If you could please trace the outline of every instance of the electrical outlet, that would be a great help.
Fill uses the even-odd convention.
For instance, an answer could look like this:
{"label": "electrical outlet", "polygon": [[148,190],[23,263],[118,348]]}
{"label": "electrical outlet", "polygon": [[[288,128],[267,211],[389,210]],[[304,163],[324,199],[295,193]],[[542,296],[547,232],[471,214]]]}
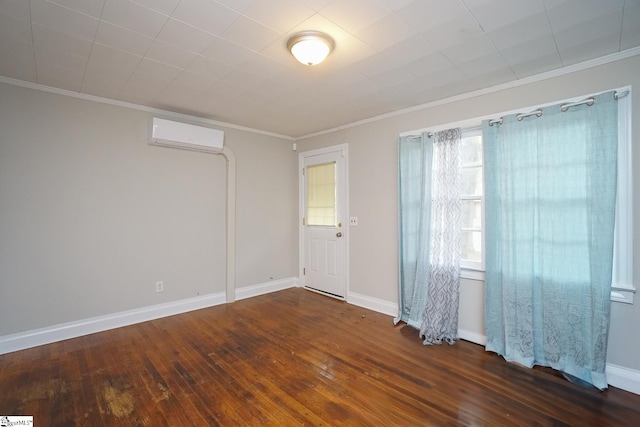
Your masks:
{"label": "electrical outlet", "polygon": [[163,281],[157,281],[155,285],[157,294],[158,293],[163,292],[164,288],[164,284]]}
{"label": "electrical outlet", "polygon": [[358,226],[358,217],[350,217],[349,220],[349,225],[352,226]]}

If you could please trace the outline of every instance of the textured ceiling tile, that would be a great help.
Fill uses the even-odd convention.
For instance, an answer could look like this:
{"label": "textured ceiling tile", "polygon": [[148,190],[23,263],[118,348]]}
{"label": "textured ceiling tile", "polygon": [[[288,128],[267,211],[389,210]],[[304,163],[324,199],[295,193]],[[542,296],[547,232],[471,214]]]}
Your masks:
{"label": "textured ceiling tile", "polygon": [[89,88],[90,88],[90,93],[101,96],[100,93],[109,93],[109,97],[117,97],[117,96],[126,84],[129,76],[121,78],[114,74],[106,73],[99,69],[92,70],[86,72],[83,80],[82,87],[83,92]]}
{"label": "textured ceiling tile", "polygon": [[95,41],[97,43],[140,56],[144,55],[155,39],[101,20],[96,34]]}
{"label": "textured ceiling tile", "polygon": [[286,66],[281,63],[264,56],[258,54],[251,57],[240,65],[241,68],[249,73],[253,73],[260,76],[265,79],[267,79],[277,74],[284,72],[287,68]]}
{"label": "textured ceiling tile", "polygon": [[473,17],[469,14],[463,14],[449,21],[443,22],[427,29],[421,33],[437,48],[441,50],[455,45],[484,34],[482,29]]}
{"label": "textured ceiling tile", "polygon": [[99,74],[113,76],[114,79],[126,81],[132,74],[142,60],[142,57],[108,47],[98,44],[94,44],[86,69],[86,74]]}
{"label": "textured ceiling tile", "polygon": [[17,43],[24,42],[31,42],[32,38],[31,27],[29,20],[23,20],[11,15],[0,12],[0,39],[9,39]]}
{"label": "textured ceiling tile", "polygon": [[19,19],[28,21],[30,18],[30,5],[28,1],[22,0],[4,0],[0,2],[0,12]]}
{"label": "textured ceiling tile", "polygon": [[465,76],[469,77],[484,76],[493,73],[500,73],[505,72],[510,75],[511,79],[515,79],[515,75],[510,71],[508,66],[499,53],[493,52],[456,65],[458,69],[462,71]]}
{"label": "textured ceiling tile", "polygon": [[318,12],[334,1],[335,0],[300,0],[300,2],[306,5],[311,8],[315,11]]}
{"label": "textured ceiling tile", "polygon": [[460,64],[476,58],[488,55],[497,52],[493,44],[487,35],[483,34],[473,38],[468,39],[461,43],[442,50],[442,54],[448,58],[453,64]]}
{"label": "textured ceiling tile", "polygon": [[558,53],[555,40],[552,35],[545,35],[535,39],[521,43],[517,45],[500,50],[501,55],[508,65],[512,66],[518,64],[528,63],[537,58],[547,58],[556,57],[556,67],[561,65],[560,57]]}
{"label": "textured ceiling tile", "polygon": [[227,74],[219,79],[223,82],[227,82],[233,85],[244,87],[248,90],[253,88],[261,84],[264,80],[260,73],[256,74],[255,71],[249,72],[243,69],[238,68],[232,72]]}
{"label": "textured ceiling tile", "polygon": [[191,52],[200,53],[214,40],[214,36],[201,30],[174,19],[169,19],[164,26],[158,35],[157,39]]}
{"label": "textured ceiling tile", "polygon": [[552,31],[545,13],[529,16],[512,24],[501,27],[487,33],[489,37],[497,48],[500,50],[520,45],[544,36],[552,36]]}
{"label": "textured ceiling tile", "polygon": [[243,14],[271,28],[280,33],[285,33],[294,27],[310,17],[316,12],[313,9],[296,0],[256,0]]}
{"label": "textured ceiling tile", "polygon": [[71,10],[42,0],[31,0],[31,22],[56,31],[76,37],[88,40],[93,41],[98,25],[98,19]]}
{"label": "textured ceiling tile", "polygon": [[83,77],[83,71],[71,69],[57,64],[44,61],[40,61],[36,60],[38,71],[38,83],[43,85],[55,87],[76,92],[80,91]]}
{"label": "textured ceiling tile", "polygon": [[415,0],[382,0],[383,3],[390,9],[395,11],[400,9],[406,6],[414,1]]}
{"label": "textured ceiling tile", "polygon": [[280,37],[279,33],[263,25],[258,22],[243,16],[241,16],[222,33],[221,37],[231,42],[239,45],[253,51],[258,52]]}
{"label": "textured ceiling tile", "polygon": [[553,32],[560,32],[565,30],[593,20],[604,15],[607,15],[614,11],[621,10],[624,5],[624,0],[573,0],[560,3],[549,8],[549,2],[545,0],[545,4]]}
{"label": "textured ceiling tile", "polygon": [[475,18],[485,31],[490,32],[501,27],[509,25],[527,18],[528,17],[544,13],[544,7],[541,2],[528,0],[494,0],[490,2],[484,1],[474,1],[464,0]]}
{"label": "textured ceiling tile", "polygon": [[362,40],[377,51],[383,50],[417,33],[395,14],[390,14],[380,20],[364,28],[355,34],[358,38]]}
{"label": "textured ceiling tile", "polygon": [[219,35],[231,25],[241,14],[219,3],[209,0],[182,0],[173,13],[172,17],[176,19],[215,35]]}
{"label": "textured ceiling tile", "polygon": [[168,19],[168,17],[138,4],[125,0],[106,0],[101,19],[108,22],[151,37],[155,37],[160,31]]}
{"label": "textured ceiling tile", "polygon": [[621,49],[624,50],[640,45],[640,1],[637,1],[632,4],[627,4],[625,7],[622,26],[621,45]]}
{"label": "textured ceiling tile", "polygon": [[621,33],[622,9],[600,17],[597,22],[593,19],[589,21],[579,23],[571,27],[568,27],[561,31],[555,33],[555,39],[561,55],[568,49],[573,47],[587,45],[590,43],[596,43],[601,40],[607,39],[608,40],[616,39],[615,45],[610,52],[618,50],[620,33]]}
{"label": "textured ceiling tile", "polygon": [[245,61],[255,53],[243,47],[221,38],[215,38],[212,42],[202,53],[202,55],[231,66],[235,66]]}
{"label": "textured ceiling tile", "polygon": [[218,3],[226,6],[241,14],[243,14],[256,0],[214,0]]}
{"label": "textured ceiling tile", "polygon": [[36,44],[34,47],[36,64],[39,71],[42,64],[48,64],[51,66],[55,66],[60,67],[78,72],[83,73],[89,58],[85,56],[78,56],[71,53],[55,50],[45,48]]}
{"label": "textured ceiling tile", "polygon": [[514,63],[509,63],[510,67],[519,79],[550,71],[558,68],[562,66],[562,62],[558,53],[555,50],[554,52],[543,56],[538,56],[532,59]]}
{"label": "textured ceiling tile", "polygon": [[349,32],[355,33],[368,26],[378,21],[391,13],[391,11],[385,4],[378,0],[337,0],[323,8],[320,13],[327,18]]}
{"label": "textured ceiling tile", "polygon": [[413,74],[418,77],[423,77],[436,72],[454,67],[450,60],[441,53],[443,52],[434,52],[418,59],[406,65],[406,68]]}
{"label": "textured ceiling tile", "polygon": [[181,69],[165,64],[159,63],[150,59],[144,58],[139,63],[134,73],[138,77],[152,81],[167,84],[174,80],[182,71]]}
{"label": "textured ceiling tile", "polygon": [[398,9],[396,13],[406,22],[418,32],[423,32],[433,28],[440,27],[442,24],[462,20],[466,21],[471,20],[475,23],[475,21],[464,4],[459,0],[450,0],[446,1],[432,0],[417,0],[406,5],[405,7]]}
{"label": "textured ceiling tile", "polygon": [[14,52],[13,47],[6,47],[0,39],[0,57],[3,59],[0,62],[0,75],[29,82],[36,82],[36,66],[34,56],[32,53],[28,54]]}
{"label": "textured ceiling tile", "polygon": [[592,39],[580,44],[574,44],[564,47],[559,50],[563,65],[565,66],[574,64],[607,55],[618,51],[620,40],[619,34],[609,34],[596,39]]}
{"label": "textured ceiling tile", "polygon": [[180,2],[180,0],[130,0],[135,3],[139,4],[153,10],[161,13],[165,15],[170,16]]}
{"label": "textured ceiling tile", "polygon": [[186,70],[190,73],[193,73],[211,77],[214,78],[220,78],[228,73],[234,68],[231,66],[207,57],[201,55],[196,58],[189,66]]}
{"label": "textured ceiling tile", "polygon": [[48,0],[50,2],[67,8],[90,16],[96,18],[100,18],[101,13],[104,5],[105,0]]}
{"label": "textured ceiling tile", "polygon": [[163,63],[179,69],[186,69],[198,56],[197,54],[168,44],[159,40],[155,40],[144,57],[152,60]]}
{"label": "textured ceiling tile", "polygon": [[92,47],[93,42],[62,33],[37,25],[33,25],[32,30],[34,45],[44,50],[50,50],[60,52],[70,53],[79,57],[88,58]]}
{"label": "textured ceiling tile", "polygon": [[378,74],[371,76],[372,79],[377,82],[378,86],[382,88],[387,87],[394,87],[414,80],[417,77],[404,67],[400,67],[398,68],[394,68]]}

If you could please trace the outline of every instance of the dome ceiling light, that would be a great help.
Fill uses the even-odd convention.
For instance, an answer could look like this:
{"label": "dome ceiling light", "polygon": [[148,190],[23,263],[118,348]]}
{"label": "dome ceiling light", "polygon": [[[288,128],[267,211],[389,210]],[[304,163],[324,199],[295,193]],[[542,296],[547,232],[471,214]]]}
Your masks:
{"label": "dome ceiling light", "polygon": [[333,49],[335,44],[332,38],[326,34],[315,31],[304,31],[295,34],[288,39],[287,47],[294,57],[300,62],[310,66],[319,64],[326,58]]}

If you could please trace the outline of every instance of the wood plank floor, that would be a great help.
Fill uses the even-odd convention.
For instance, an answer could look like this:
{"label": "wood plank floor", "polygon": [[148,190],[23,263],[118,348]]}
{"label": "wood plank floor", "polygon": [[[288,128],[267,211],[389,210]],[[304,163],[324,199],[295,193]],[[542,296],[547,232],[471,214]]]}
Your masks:
{"label": "wood plank floor", "polygon": [[415,330],[405,326],[393,327],[390,317],[300,289],[291,289],[254,298],[126,327],[0,356],[0,415],[33,415],[36,426],[204,426],[208,425],[313,426],[416,426],[441,425],[640,426],[640,396],[614,388],[600,393],[574,386],[548,369],[526,369],[509,363],[478,345],[462,341],[453,346],[423,346]]}

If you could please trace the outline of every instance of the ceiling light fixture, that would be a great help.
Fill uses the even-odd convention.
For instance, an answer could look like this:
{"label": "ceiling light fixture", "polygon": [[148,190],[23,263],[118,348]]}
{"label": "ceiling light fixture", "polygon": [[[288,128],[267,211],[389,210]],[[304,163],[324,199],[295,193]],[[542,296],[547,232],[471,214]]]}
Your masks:
{"label": "ceiling light fixture", "polygon": [[300,62],[306,65],[316,65],[322,62],[329,54],[333,49],[335,44],[332,38],[326,34],[315,31],[303,31],[290,37],[287,43],[287,47],[294,57]]}

